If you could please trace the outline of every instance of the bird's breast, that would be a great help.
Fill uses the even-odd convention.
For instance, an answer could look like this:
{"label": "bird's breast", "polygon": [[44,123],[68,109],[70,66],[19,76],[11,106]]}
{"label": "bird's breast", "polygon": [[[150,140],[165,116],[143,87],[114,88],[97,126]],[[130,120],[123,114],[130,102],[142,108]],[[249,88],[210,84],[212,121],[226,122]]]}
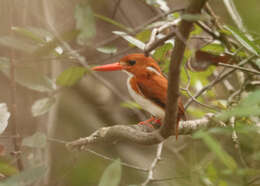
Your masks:
{"label": "bird's breast", "polygon": [[132,78],[134,78],[133,75],[130,75],[127,81],[127,86],[130,94],[135,101],[145,110],[154,116],[158,118],[164,118],[165,114],[165,113],[164,109],[157,105],[147,98],[145,97],[140,93],[137,93],[141,91],[136,89],[138,89],[138,85],[136,83]]}

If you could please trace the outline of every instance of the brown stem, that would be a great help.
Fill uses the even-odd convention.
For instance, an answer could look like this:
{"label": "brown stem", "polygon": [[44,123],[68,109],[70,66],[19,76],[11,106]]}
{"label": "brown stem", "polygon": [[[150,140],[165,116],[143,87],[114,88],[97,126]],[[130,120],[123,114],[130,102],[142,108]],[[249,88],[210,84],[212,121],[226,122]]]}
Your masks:
{"label": "brown stem", "polygon": [[[17,113],[16,96],[16,88],[15,73],[16,69],[14,59],[13,61],[14,55],[14,51],[15,50],[11,49],[10,54],[10,80],[11,98],[11,117],[12,131],[12,135],[15,136],[19,136],[17,128],[16,113]],[[21,171],[24,169],[24,168],[21,156],[20,140],[22,139],[18,138],[13,138],[14,150],[17,157],[17,166],[20,172]],[[11,7],[10,9],[10,35],[12,36],[13,34],[11,28],[13,24],[13,12]]]}
{"label": "brown stem", "polygon": [[[192,28],[192,22],[190,22],[186,20],[182,20],[179,27],[177,29],[178,34],[176,34],[175,45],[173,50],[172,53],[170,66],[168,84],[168,90],[167,94],[168,94],[166,109],[166,114],[164,124],[161,130],[161,134],[163,137],[167,137],[171,135],[175,132],[175,128],[177,115],[177,101],[179,97],[179,89],[180,69],[186,46],[186,42],[189,36],[189,34]],[[186,12],[188,14],[199,14],[203,6],[206,2],[206,0],[193,0],[188,8]]]}

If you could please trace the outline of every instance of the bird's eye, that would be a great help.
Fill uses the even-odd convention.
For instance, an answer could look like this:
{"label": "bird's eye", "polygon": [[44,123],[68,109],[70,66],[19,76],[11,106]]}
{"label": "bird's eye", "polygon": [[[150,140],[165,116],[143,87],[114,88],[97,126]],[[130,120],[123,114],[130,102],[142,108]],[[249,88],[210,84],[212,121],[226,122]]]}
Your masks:
{"label": "bird's eye", "polygon": [[135,60],[131,60],[127,61],[129,65],[133,66],[134,64],[135,66],[136,62]]}

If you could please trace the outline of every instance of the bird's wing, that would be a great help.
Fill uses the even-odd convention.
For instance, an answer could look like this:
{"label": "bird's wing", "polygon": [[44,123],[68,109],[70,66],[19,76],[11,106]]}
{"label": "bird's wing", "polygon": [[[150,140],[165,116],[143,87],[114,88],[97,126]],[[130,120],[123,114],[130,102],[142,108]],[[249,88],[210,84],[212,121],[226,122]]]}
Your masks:
{"label": "bird's wing", "polygon": [[[165,109],[166,105],[167,97],[167,93],[168,81],[164,76],[160,75],[152,75],[145,78],[140,79],[136,79],[136,82],[139,90],[142,95],[150,100],[157,105],[164,109]],[[185,111],[181,99],[181,97],[179,97],[178,102],[178,120],[182,118],[182,119],[186,120]]]}
{"label": "bird's wing", "polygon": [[166,78],[161,75],[149,75],[151,76],[147,76],[147,78],[137,79],[136,80],[137,85],[139,89],[143,96],[150,100],[162,108],[165,108],[166,104],[167,90],[168,82]]}

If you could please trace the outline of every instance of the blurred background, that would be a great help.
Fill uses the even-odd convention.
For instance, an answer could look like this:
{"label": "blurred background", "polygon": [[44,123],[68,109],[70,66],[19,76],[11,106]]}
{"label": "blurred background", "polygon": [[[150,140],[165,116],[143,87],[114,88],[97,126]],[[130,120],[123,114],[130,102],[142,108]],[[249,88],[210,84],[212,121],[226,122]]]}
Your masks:
{"label": "blurred background", "polygon": [[[145,169],[149,168],[156,154],[157,145],[145,146],[122,142],[114,144],[99,144],[88,147],[103,156],[100,156],[90,151],[84,152],[70,152],[65,147],[64,142],[75,140],[81,137],[86,137],[100,127],[118,124],[135,124],[150,116],[132,102],[126,87],[127,74],[120,72],[94,73],[87,69],[81,73],[83,77],[75,77],[81,80],[74,84],[75,80],[65,83],[60,76],[62,72],[75,73],[67,69],[80,66],[89,67],[99,64],[104,64],[116,61],[128,53],[143,52],[117,35],[112,31],[124,31],[147,43],[151,30],[147,26],[166,19],[165,11],[183,9],[189,4],[189,0],[109,0],[43,0],[39,1],[27,0],[0,0],[0,20],[1,24],[0,33],[0,82],[1,86],[0,97],[1,102],[7,103],[9,110],[13,111],[13,103],[16,108],[8,127],[0,139],[0,143],[4,149],[0,156],[0,170],[3,180],[17,173],[16,160],[19,156],[23,163],[23,170],[31,176],[27,183],[31,184],[30,179],[36,181],[36,185],[65,186],[93,186],[98,185],[105,169],[115,160],[119,159],[123,162]],[[255,168],[251,173],[249,168],[240,172],[230,173],[221,162],[216,154],[200,139],[196,139],[190,136],[179,136],[177,142],[173,136],[165,142],[162,154],[162,159],[156,168],[155,178],[159,180],[149,184],[166,186],[175,185],[257,185],[257,182],[247,184],[259,173],[259,153],[255,159],[247,160],[249,165]],[[259,33],[260,7],[259,1],[255,0],[246,1],[241,0],[234,1],[246,29],[251,33]],[[122,172],[120,185],[139,185],[147,178],[147,172],[122,165]],[[212,134],[227,153],[234,158],[238,165],[242,164],[232,141],[231,132]],[[214,103],[216,107],[231,94],[223,85],[218,85],[199,100],[207,104],[217,100],[221,101]],[[213,72],[218,70],[213,67],[204,72],[192,72],[193,93],[210,82],[214,76]],[[210,4],[222,24],[235,25],[234,21],[227,10],[223,0],[211,0]],[[246,159],[251,157],[259,147],[257,138],[260,137],[256,132],[249,137],[246,133],[242,135],[241,143]],[[192,103],[187,112],[189,119],[199,118],[211,111]],[[14,153],[14,136],[13,121],[17,126],[17,133],[23,138],[17,143],[21,145],[21,152]],[[11,77],[6,70],[12,68],[12,64],[15,69],[14,75],[16,80],[15,87]],[[93,25],[85,28],[84,32],[77,32],[82,24]],[[237,78],[229,79],[230,83],[236,86]],[[184,87],[187,80],[183,74],[181,82]],[[168,72],[163,61],[159,61],[161,66]],[[184,103],[189,98],[183,93]],[[76,74],[82,70],[74,68]],[[247,169],[252,177],[245,173]],[[55,82],[60,77],[60,84]],[[109,160],[103,157],[109,157],[113,160]],[[252,146],[248,146],[249,139]]]}

